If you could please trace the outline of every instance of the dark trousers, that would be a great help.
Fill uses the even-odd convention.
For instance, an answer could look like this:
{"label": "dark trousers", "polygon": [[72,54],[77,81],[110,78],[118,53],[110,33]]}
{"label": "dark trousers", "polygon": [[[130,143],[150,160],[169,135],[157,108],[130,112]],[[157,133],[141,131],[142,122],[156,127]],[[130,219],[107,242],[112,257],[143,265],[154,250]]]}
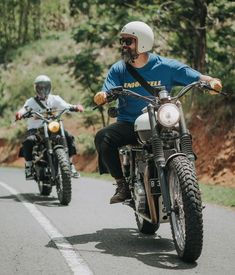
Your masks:
{"label": "dark trousers", "polygon": [[134,130],[134,124],[126,122],[116,122],[98,131],[95,137],[95,144],[98,154],[98,161],[100,174],[106,173],[110,173],[115,179],[119,179],[123,177],[123,173],[122,171],[118,148],[129,144],[133,144],[137,143],[137,139]]}
{"label": "dark trousers", "polygon": [[[26,161],[32,161],[33,158],[32,153],[33,146],[35,145],[38,139],[37,134],[37,129],[32,129],[27,131],[26,136],[22,144],[22,150],[19,155],[19,156],[24,157]],[[74,137],[66,131],[65,130],[65,134],[67,142],[69,155],[70,157],[76,154],[76,149],[75,144]]]}

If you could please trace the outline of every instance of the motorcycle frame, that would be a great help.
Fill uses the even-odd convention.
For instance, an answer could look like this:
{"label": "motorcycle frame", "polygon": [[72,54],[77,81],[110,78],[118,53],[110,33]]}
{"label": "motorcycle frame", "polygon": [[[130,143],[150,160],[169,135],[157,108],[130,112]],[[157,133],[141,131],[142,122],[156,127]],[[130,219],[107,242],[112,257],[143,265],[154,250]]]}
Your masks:
{"label": "motorcycle frame", "polygon": [[163,201],[167,215],[169,216],[171,212],[171,202],[168,190],[167,180],[166,173],[166,163],[164,155],[163,146],[162,142],[159,135],[155,113],[155,109],[153,105],[149,104],[147,107],[147,111],[149,116],[150,126],[152,134],[151,143],[152,144],[153,158],[155,165],[156,166],[160,184],[160,186],[162,193]]}
{"label": "motorcycle frame", "polygon": [[[147,105],[147,110],[149,118],[151,133],[152,133],[151,138],[151,142],[153,155],[153,159],[157,172],[160,184],[161,192],[162,197],[164,206],[163,212],[165,212],[167,216],[171,216],[172,208],[171,201],[168,187],[167,174],[166,167],[168,162],[172,159],[180,155],[187,157],[193,162],[195,161],[194,154],[191,155],[192,149],[187,151],[191,151],[187,154],[187,152],[178,152],[172,155],[167,159],[165,159],[163,146],[161,138],[160,139],[159,129],[155,114],[157,108],[151,104]],[[144,182],[146,193],[147,200],[150,214],[150,218],[147,217],[138,212],[137,214],[141,216],[148,221],[154,224],[159,223],[159,218],[156,207],[156,203],[154,199],[154,195],[152,195],[149,186],[148,179],[145,177]],[[187,129],[181,104],[178,100],[177,105],[180,111],[179,131],[181,136],[186,137],[188,141],[190,137]]]}

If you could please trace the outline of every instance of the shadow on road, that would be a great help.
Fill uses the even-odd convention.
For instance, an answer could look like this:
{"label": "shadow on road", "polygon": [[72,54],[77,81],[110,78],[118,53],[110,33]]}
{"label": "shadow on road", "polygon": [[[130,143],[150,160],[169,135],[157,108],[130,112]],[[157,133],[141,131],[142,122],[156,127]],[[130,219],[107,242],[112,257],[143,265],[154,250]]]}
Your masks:
{"label": "shadow on road", "polygon": [[[139,233],[136,229],[128,228],[119,228],[115,229],[105,229],[99,230],[94,233],[88,234],[71,236],[66,238],[68,242],[74,246],[76,245],[96,242],[95,248],[101,251],[100,253],[110,254],[115,256],[128,257],[134,258],[142,262],[147,265],[167,269],[178,270],[191,269],[197,266],[197,263],[191,264],[187,264],[181,261],[176,254],[174,246],[172,240],[164,238],[158,235],[151,236],[147,236]],[[52,239],[46,246],[56,248],[55,243]],[[79,252],[83,250],[78,247]],[[174,252],[174,254],[168,253],[172,251]],[[59,239],[55,240],[59,242]]]}
{"label": "shadow on road", "polygon": [[[55,207],[61,206],[58,200],[58,198],[50,196],[43,196],[39,194],[33,193],[19,193],[18,196],[22,197],[22,199],[38,205],[50,207]],[[8,196],[0,196],[0,202],[4,199],[11,199],[15,201],[20,202],[20,200],[14,195],[10,195]]]}

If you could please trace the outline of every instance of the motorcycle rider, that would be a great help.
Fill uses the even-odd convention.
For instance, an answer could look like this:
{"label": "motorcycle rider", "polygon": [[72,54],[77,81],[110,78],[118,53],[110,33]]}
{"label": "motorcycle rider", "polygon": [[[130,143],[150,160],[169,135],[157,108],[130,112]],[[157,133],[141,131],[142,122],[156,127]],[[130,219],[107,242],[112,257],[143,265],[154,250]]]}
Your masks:
{"label": "motorcycle rider", "polygon": [[[27,99],[22,108],[17,112],[15,116],[16,120],[20,120],[25,113],[30,109],[37,112],[41,112],[45,109],[50,108],[54,110],[59,109],[74,107],[77,112],[83,112],[84,110],[83,106],[79,104],[75,105],[72,105],[66,102],[58,95],[52,95],[51,93],[52,87],[50,78],[46,75],[40,75],[35,78],[34,83],[34,89],[37,96]],[[32,117],[27,120],[27,131],[25,140],[23,142],[22,149],[19,155],[25,157],[25,170],[26,180],[30,180],[33,179],[32,170],[32,162],[33,158],[32,154],[32,150],[37,140],[36,134],[37,130],[42,127],[42,120]],[[71,165],[71,173],[72,177],[77,178],[79,177],[79,173],[76,171],[75,167],[72,163],[72,156],[76,154],[76,148],[74,142],[74,137],[66,131],[65,132]]]}
{"label": "motorcycle rider", "polygon": [[[122,59],[114,64],[109,70],[101,91],[94,96],[94,101],[97,105],[101,105],[107,103],[107,95],[106,91],[116,86],[121,86],[142,95],[148,96],[150,95],[127,70],[125,63],[129,63],[152,87],[159,85],[164,85],[169,92],[173,86],[184,86],[196,81],[201,80],[210,83],[213,88],[220,91],[222,87],[220,80],[211,77],[203,74],[176,60],[163,57],[159,55],[150,52],[152,49],[154,41],[154,35],[150,26],[143,22],[139,21],[134,21],[125,25],[120,32],[120,39]],[[111,197],[110,204],[118,203],[130,198],[130,192],[122,172],[118,149],[120,147],[129,144],[134,144],[138,142],[134,131],[134,122],[137,117],[142,114],[142,110],[147,104],[145,101],[136,99],[132,97],[119,97],[118,108],[118,114],[116,122],[98,131],[95,137],[95,144],[98,154],[98,160],[100,174],[106,173],[110,173],[112,177],[116,180],[117,188],[115,194]]]}

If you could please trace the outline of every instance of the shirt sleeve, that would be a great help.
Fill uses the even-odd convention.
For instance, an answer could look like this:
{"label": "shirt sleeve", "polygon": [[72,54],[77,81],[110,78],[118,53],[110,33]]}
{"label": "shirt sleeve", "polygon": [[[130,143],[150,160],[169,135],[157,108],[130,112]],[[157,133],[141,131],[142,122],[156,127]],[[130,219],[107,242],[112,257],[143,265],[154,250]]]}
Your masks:
{"label": "shirt sleeve", "polygon": [[28,109],[26,108],[31,108],[31,104],[32,106],[31,102],[31,98],[30,98],[26,100],[22,108]]}
{"label": "shirt sleeve", "polygon": [[102,91],[106,92],[108,90],[117,86],[122,86],[123,84],[120,79],[121,79],[120,70],[117,65],[118,64],[114,64],[110,69],[108,73],[102,88]]}
{"label": "shirt sleeve", "polygon": [[173,65],[172,72],[172,77],[173,85],[175,86],[179,85],[184,86],[189,84],[200,79],[200,75],[201,75],[199,72],[184,64],[177,61],[175,61]]}
{"label": "shirt sleeve", "polygon": [[68,103],[64,100],[58,95],[54,95],[54,99],[53,102],[54,100],[53,104],[53,108],[62,109],[66,108],[70,108],[72,105]]}

